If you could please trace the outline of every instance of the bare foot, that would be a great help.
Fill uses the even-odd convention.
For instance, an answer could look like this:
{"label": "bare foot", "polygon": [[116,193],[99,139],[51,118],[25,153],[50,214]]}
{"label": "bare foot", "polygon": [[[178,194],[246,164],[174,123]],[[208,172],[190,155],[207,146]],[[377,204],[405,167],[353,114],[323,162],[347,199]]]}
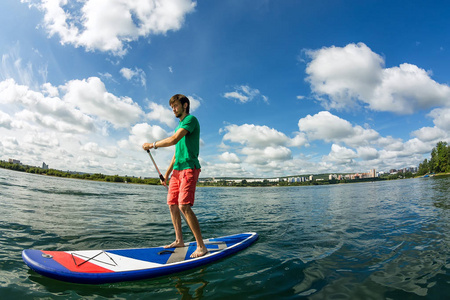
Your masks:
{"label": "bare foot", "polygon": [[198,247],[195,252],[194,252],[189,256],[192,258],[197,258],[203,256],[208,253],[208,250],[205,248],[200,248]]}
{"label": "bare foot", "polygon": [[183,241],[179,242],[180,241],[175,241],[169,245],[164,246],[164,248],[171,248],[184,247],[184,243]]}

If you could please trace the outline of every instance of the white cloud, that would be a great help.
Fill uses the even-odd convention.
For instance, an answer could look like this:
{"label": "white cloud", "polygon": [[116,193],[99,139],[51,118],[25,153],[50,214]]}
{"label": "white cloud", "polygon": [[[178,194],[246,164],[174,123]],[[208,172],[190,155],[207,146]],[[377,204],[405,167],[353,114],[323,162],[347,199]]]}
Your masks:
{"label": "white cloud", "polygon": [[[123,161],[133,168],[133,174],[145,175],[149,173],[148,156],[141,148],[143,142],[154,142],[170,135],[159,126],[152,126],[142,122],[141,118],[144,114],[141,108],[128,97],[119,97],[109,93],[101,80],[95,76],[87,79],[70,81],[61,86],[55,87],[49,83],[41,85],[39,91],[32,91],[29,87],[17,84],[12,78],[0,82],[0,136],[1,134],[0,154],[2,158],[17,157],[27,164],[39,165],[44,161],[52,167],[65,170],[69,163],[71,170],[109,174],[127,174]],[[169,162],[174,150],[163,148],[155,153],[155,159],[160,161],[162,169]],[[110,126],[115,126],[114,136],[109,136],[102,130]],[[168,116],[174,121],[173,112],[167,108]],[[121,139],[117,137],[126,135],[128,130],[129,125],[129,136]],[[155,171],[150,167],[151,174]]]}
{"label": "white cloud", "polygon": [[450,108],[439,108],[432,110],[428,115],[434,118],[433,123],[439,128],[448,132],[450,131]]}
{"label": "white cloud", "polygon": [[258,89],[254,89],[250,87],[247,85],[242,85],[235,88],[235,91],[225,93],[223,96],[228,99],[232,99],[241,102],[239,103],[244,103],[249,102],[255,99],[261,98],[264,102],[268,103],[268,99],[266,96],[262,95],[260,91]]}
{"label": "white cloud", "polygon": [[242,144],[246,144],[252,147],[266,147],[270,146],[283,145],[287,143],[289,139],[285,134],[273,129],[266,126],[258,126],[251,124],[245,124],[240,126],[236,125],[229,125],[225,127],[222,131],[226,132],[223,138],[224,141],[228,141],[237,143]]}
{"label": "white cloud", "polygon": [[288,144],[288,146],[295,147],[309,146],[309,144],[305,133],[301,132],[297,132],[293,139],[290,140]]}
{"label": "white cloud", "polygon": [[420,140],[424,142],[430,142],[437,143],[437,142],[446,138],[447,134],[444,130],[441,129],[436,127],[424,127],[420,129],[412,132],[412,135],[416,137]]}
{"label": "white cloud", "polygon": [[358,157],[359,157],[364,160],[373,160],[379,158],[379,155],[378,150],[372,147],[364,146],[366,147],[358,147],[357,150]]}
{"label": "white cloud", "polygon": [[332,114],[327,111],[322,111],[313,116],[309,115],[299,120],[298,124],[300,131],[306,133],[308,138],[311,140],[324,140],[328,142],[350,137],[354,135],[354,129],[351,124],[347,121],[336,116]]}
{"label": "white cloud", "polygon": [[118,151],[116,147],[103,148],[98,145],[97,143],[93,142],[88,142],[80,148],[80,150],[102,157],[117,158],[118,156]]}
{"label": "white cloud", "polygon": [[374,88],[374,96],[368,99],[363,99],[363,101],[368,103],[373,110],[382,111],[389,111],[399,113],[405,113],[410,114],[420,109],[427,109],[432,107],[450,105],[450,87],[444,84],[439,84],[430,78],[430,74],[414,65],[404,63],[397,67],[390,68],[383,71],[383,78],[382,83]]}
{"label": "white cloud", "polygon": [[359,157],[358,156],[357,153],[353,150],[336,144],[332,144],[331,151],[328,155],[329,156],[324,157],[324,160],[327,161],[331,162],[336,165],[353,164],[355,159]]}
{"label": "white cloud", "polygon": [[359,171],[363,168],[370,169],[376,166],[387,169],[418,165],[423,159],[423,155],[430,152],[435,145],[437,141],[449,139],[446,132],[436,127],[433,128],[427,127],[422,128],[413,132],[412,135],[416,137],[405,142],[401,139],[389,136],[383,137],[375,130],[368,128],[364,128],[358,125],[353,126],[349,122],[326,111],[322,111],[313,116],[309,115],[299,120],[299,125],[300,133],[304,134],[306,139],[311,140],[321,140],[332,144],[331,150],[328,155],[322,157],[322,163],[333,163],[333,169],[339,172],[349,171],[350,172]]}
{"label": "white cloud", "polygon": [[353,132],[351,136],[342,139],[342,142],[349,146],[354,147],[376,143],[380,137],[379,133],[376,131],[372,129],[368,128],[364,128],[356,124],[353,128]]}
{"label": "white cloud", "polygon": [[219,154],[219,159],[225,162],[230,163],[240,163],[241,161],[238,156],[235,153],[225,152],[220,155]]}
{"label": "white cloud", "polygon": [[127,80],[131,80],[132,77],[135,76],[136,72],[128,68],[125,68],[125,67],[120,70],[121,75],[127,79]]}
{"label": "white cloud", "polygon": [[313,51],[307,51],[307,55],[312,59],[305,70],[308,75],[307,80],[311,85],[313,91],[317,96],[328,95],[331,101],[323,103],[332,108],[343,108],[347,106],[354,106],[354,99],[360,97],[369,98],[374,87],[381,83],[382,69],[384,65],[383,59],[378,55],[372,52],[365,44],[359,43],[358,45],[350,44],[343,48],[337,47],[324,48]]}
{"label": "white cloud", "polygon": [[146,142],[152,142],[163,139],[169,136],[169,133],[167,132],[159,126],[155,125],[150,125],[146,123],[140,123],[135,125],[131,128],[130,135],[127,140],[122,140],[118,143],[121,148],[126,148],[138,150],[142,150],[141,145]]}
{"label": "white cloud", "polygon": [[390,136],[386,137],[380,137],[377,141],[378,145],[386,150],[391,151],[402,151],[404,148],[403,142],[402,140],[398,138],[394,138]]}
{"label": "white cloud", "polygon": [[93,119],[57,97],[46,97],[43,93],[32,91],[26,86],[16,84],[12,78],[4,81],[0,82],[0,103],[7,104],[10,108],[18,111],[15,116],[17,122],[22,121],[33,122],[38,123],[43,126],[61,131],[74,132],[89,132],[95,130],[95,124]]}
{"label": "white cloud", "polygon": [[326,108],[343,109],[350,109],[362,104],[376,111],[386,111],[404,114],[410,114],[421,109],[426,109],[438,106],[450,106],[450,87],[444,84],[440,84],[430,78],[430,73],[414,65],[405,63],[397,67],[384,68],[385,63],[383,58],[374,52],[362,42],[357,44],[350,44],[344,47],[332,47],[306,52],[311,59],[306,69],[308,76],[306,80],[311,84],[311,89],[316,97]]}
{"label": "white cloud", "polygon": [[[29,87],[17,84],[12,78],[0,82],[0,133],[3,137],[0,147],[0,157],[19,157],[25,164],[39,165],[44,161],[53,167],[65,170],[70,163],[71,170],[112,174],[116,173],[123,167],[116,160],[125,159],[123,155],[137,149],[142,150],[141,143],[135,144],[129,143],[130,148],[119,149],[115,138],[103,138],[101,129],[110,124],[119,129],[119,134],[125,132],[123,128],[139,121],[143,110],[129,98],[125,97],[121,98],[107,92],[103,83],[97,78],[90,78],[86,80],[73,80],[64,85],[57,88],[48,83],[41,85],[41,91],[32,91]],[[161,130],[162,134],[155,130],[153,136],[163,136],[165,132]],[[14,139],[9,138],[14,135]]]}
{"label": "white cloud", "polygon": [[423,141],[417,138],[415,138],[408,140],[405,144],[404,151],[398,153],[399,156],[404,155],[402,156],[409,157],[410,155],[414,155],[430,153],[433,147],[436,146],[436,143],[432,142]]}
{"label": "white cloud", "polygon": [[59,96],[59,92],[57,87],[55,87],[50,83],[45,83],[41,86],[42,92],[43,94],[49,97],[57,97]]}
{"label": "white cloud", "polygon": [[11,129],[12,127],[12,119],[9,114],[3,113],[5,112],[0,111],[0,127],[3,127],[7,129]]}
{"label": "white cloud", "polygon": [[120,56],[126,54],[129,42],[134,41],[141,37],[146,37],[150,35],[166,34],[169,30],[179,30],[184,22],[185,15],[194,11],[196,3],[189,0],[166,0],[162,1],[154,0],[145,1],[127,0],[117,0],[113,1],[103,0],[88,0],[80,2],[69,2],[65,0],[53,1],[42,0],[35,4],[30,0],[21,0],[37,7],[45,13],[43,26],[48,30],[50,36],[58,35],[62,44],[71,44],[77,47],[83,47],[90,51],[98,50],[112,53]]}
{"label": "white cloud", "polygon": [[266,165],[271,162],[284,161],[292,159],[292,154],[291,150],[286,147],[280,146],[273,147],[269,146],[264,148],[259,148],[245,147],[241,150],[243,154],[247,155],[246,162],[253,165]]}
{"label": "white cloud", "polygon": [[6,136],[0,140],[0,154],[11,156],[17,155],[19,148],[20,150],[18,141],[16,137]]}
{"label": "white cloud", "polygon": [[97,116],[101,119],[109,122],[116,127],[127,127],[134,123],[139,119],[143,112],[139,105],[130,98],[128,97],[118,97],[108,92],[103,82],[97,77],[91,77],[86,80],[72,80],[65,84],[62,88],[66,93],[63,100],[79,108],[83,113]]}
{"label": "white cloud", "polygon": [[[243,160],[243,168],[249,173],[253,173],[257,174],[270,172],[271,173],[282,164],[292,159],[292,151],[287,146],[292,144],[295,139],[291,140],[285,134],[266,126],[259,126],[251,124],[245,124],[240,126],[236,125],[229,125],[220,131],[221,133],[225,132],[223,139],[223,148],[226,148],[225,141],[240,144],[237,148],[234,146],[237,152],[245,156]],[[230,163],[237,163],[242,160],[234,153],[225,152],[220,158]]]}
{"label": "white cloud", "polygon": [[46,148],[50,148],[52,149],[56,147],[60,146],[60,143],[58,138],[57,138],[55,133],[51,134],[36,132],[38,133],[28,134],[25,137],[25,141],[30,144]]}
{"label": "white cloud", "polygon": [[174,114],[171,109],[165,106],[152,102],[150,102],[149,105],[151,112],[147,113],[146,116],[148,120],[152,121],[154,120],[162,123],[165,124],[170,127],[175,127],[177,123]]}
{"label": "white cloud", "polygon": [[245,102],[249,101],[249,97],[237,92],[228,92],[224,94],[224,97],[228,99],[233,99],[237,100],[242,103],[247,103]]}
{"label": "white cloud", "polygon": [[188,98],[190,101],[190,113],[195,111],[199,108],[201,104],[202,98],[195,96],[189,95]]}
{"label": "white cloud", "polygon": [[[95,131],[95,125],[92,119],[75,110],[73,111],[67,111],[68,114],[64,118],[64,109],[58,112],[54,111],[48,114],[25,109],[15,114],[18,119],[30,123],[35,124],[39,127],[43,128],[42,127],[60,132],[69,133],[86,133]],[[74,123],[80,121],[79,125]],[[72,112],[75,115],[71,115]],[[60,113],[62,115],[57,115]]]}
{"label": "white cloud", "polygon": [[121,69],[120,72],[123,77],[128,80],[133,80],[144,87],[146,86],[146,75],[144,71],[142,69],[136,68],[133,70],[125,67]]}
{"label": "white cloud", "polygon": [[307,139],[312,140],[323,140],[327,142],[344,143],[352,147],[363,146],[375,142],[380,138],[379,133],[372,129],[366,129],[358,125],[354,126],[349,122],[332,114],[327,111],[322,111],[313,116],[309,115],[299,120],[298,125],[301,132],[305,134]]}

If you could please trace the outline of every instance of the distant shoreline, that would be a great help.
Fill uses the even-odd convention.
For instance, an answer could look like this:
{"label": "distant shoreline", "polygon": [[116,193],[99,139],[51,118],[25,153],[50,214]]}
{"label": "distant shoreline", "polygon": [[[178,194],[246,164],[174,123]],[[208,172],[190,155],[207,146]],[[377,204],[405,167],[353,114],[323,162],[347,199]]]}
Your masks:
{"label": "distant shoreline", "polygon": [[[33,174],[64,178],[76,179],[94,181],[116,183],[148,185],[161,185],[159,178],[145,178],[145,179],[134,177],[114,175],[92,174],[84,173],[68,172],[52,169],[47,169],[2,161],[0,161],[0,168]],[[391,176],[384,177],[366,178],[354,180],[319,180],[307,182],[290,182],[286,181],[272,182],[263,179],[261,182],[241,183],[232,183],[224,179],[213,183],[209,182],[199,182],[196,187],[282,187],[305,186],[313,186],[370,182],[414,178],[423,178],[424,174],[420,176],[400,177],[395,178]],[[429,177],[443,176],[450,175],[450,173],[436,173]],[[323,176],[327,174],[319,174],[316,176]]]}
{"label": "distant shoreline", "polygon": [[125,176],[113,175],[106,175],[98,173],[94,174],[73,172],[68,171],[66,172],[58,170],[52,169],[45,169],[37,167],[24,165],[15,163],[11,163],[3,161],[0,161],[0,168],[6,169],[14,171],[23,172],[32,174],[43,175],[55,177],[86,180],[93,181],[105,182],[120,183],[127,183],[149,185],[160,185],[160,181],[159,178],[141,178]]}

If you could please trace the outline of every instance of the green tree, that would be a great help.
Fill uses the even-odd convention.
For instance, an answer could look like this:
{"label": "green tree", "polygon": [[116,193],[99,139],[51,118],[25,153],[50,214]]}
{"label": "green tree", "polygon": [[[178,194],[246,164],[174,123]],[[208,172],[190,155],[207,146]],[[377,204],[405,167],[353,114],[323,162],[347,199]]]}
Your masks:
{"label": "green tree", "polygon": [[421,163],[419,164],[418,175],[421,176],[426,174],[430,172],[429,163],[427,159],[426,159]]}
{"label": "green tree", "polygon": [[435,148],[433,148],[431,152],[431,157],[429,163],[429,169],[431,173],[436,172],[437,166],[437,149]]}
{"label": "green tree", "polygon": [[429,161],[425,159],[422,164],[419,165],[419,176],[428,173],[428,172],[433,173],[450,172],[450,146],[445,142],[441,141],[437,143],[436,147],[433,148],[431,152],[431,157]]}
{"label": "green tree", "polygon": [[433,167],[433,171],[437,173],[445,172],[447,170],[448,162],[448,155],[449,157],[448,151],[447,142],[439,141],[433,151],[432,150]]}

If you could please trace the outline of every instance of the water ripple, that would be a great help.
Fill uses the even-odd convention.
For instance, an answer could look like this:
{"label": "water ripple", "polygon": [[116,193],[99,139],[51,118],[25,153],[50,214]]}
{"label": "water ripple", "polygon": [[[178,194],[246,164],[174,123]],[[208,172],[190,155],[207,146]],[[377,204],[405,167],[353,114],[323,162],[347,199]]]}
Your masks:
{"label": "water ripple", "polygon": [[[298,298],[319,299],[416,299],[423,297],[434,299],[445,299],[450,293],[450,177],[329,186],[273,188],[198,188],[195,209],[205,238],[250,231],[257,231],[261,235],[257,243],[232,257],[201,268],[160,278],[98,286],[73,285],[45,278],[29,270],[21,259],[20,252],[26,248],[57,250],[144,247],[163,245],[173,240],[174,234],[165,200],[166,192],[162,187],[91,182],[43,176],[0,170],[0,208],[3,213],[0,218],[0,298],[47,299],[128,299],[132,298],[189,299],[195,298],[220,299],[294,299]],[[182,225],[186,242],[194,239],[189,229]]]}

